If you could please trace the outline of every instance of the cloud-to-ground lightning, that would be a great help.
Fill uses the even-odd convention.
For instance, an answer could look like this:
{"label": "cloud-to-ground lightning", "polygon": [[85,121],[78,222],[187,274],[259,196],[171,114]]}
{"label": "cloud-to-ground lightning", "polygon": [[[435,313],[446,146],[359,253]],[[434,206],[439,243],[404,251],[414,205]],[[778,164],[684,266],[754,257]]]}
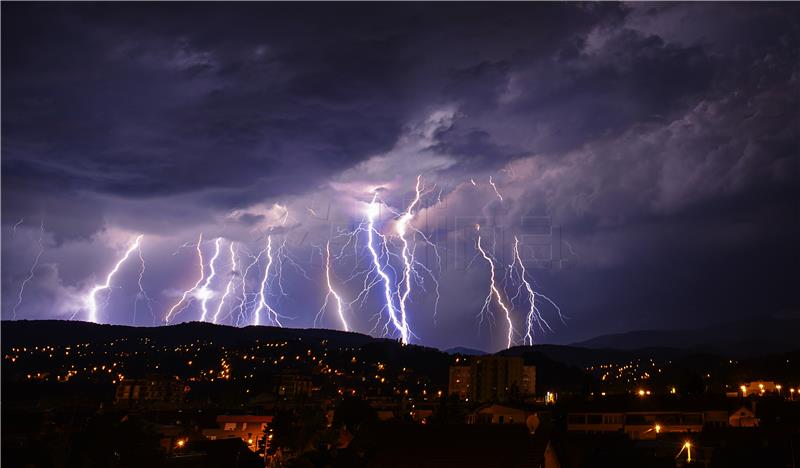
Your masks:
{"label": "cloud-to-ground lightning", "polygon": [[267,259],[263,277],[259,287],[258,300],[258,304],[252,315],[252,325],[260,325],[260,315],[262,311],[266,310],[268,319],[273,323],[282,327],[278,314],[269,304],[266,298],[266,290],[274,258],[273,259],[272,244],[272,235],[267,235],[267,244],[265,248]]}
{"label": "cloud-to-ground lightning", "polygon": [[[13,319],[16,319],[17,315],[17,310],[23,301],[25,286],[32,280],[35,275],[35,271],[42,255],[44,251],[43,240],[44,232],[43,219],[40,224],[40,231],[37,243],[38,249],[28,274],[22,281],[18,294],[18,300],[12,311]],[[14,227],[14,229],[23,221],[23,217]]]}
{"label": "cloud-to-ground lightning", "polygon": [[97,313],[98,309],[96,299],[97,292],[110,288],[112,279],[119,269],[134,251],[138,249],[143,235],[139,234],[126,251],[123,257],[115,264],[113,268],[108,274],[104,283],[96,285],[91,289],[86,299],[86,304],[88,311],[87,320],[91,322],[97,323],[98,319]]}
{"label": "cloud-to-ground lightning", "polygon": [[236,276],[238,267],[237,264],[237,259],[234,242],[229,242],[230,261],[231,260],[229,275],[229,279],[226,285],[225,290],[221,298],[216,311],[212,319],[213,323],[219,323],[219,317],[226,300],[231,292],[233,283]]}
{"label": "cloud-to-ground lightning", "polygon": [[187,297],[199,288],[205,277],[203,256],[201,247],[203,234],[201,233],[196,245],[196,251],[198,256],[200,277],[192,288],[184,291],[179,301],[174,304],[169,310],[165,318],[165,322],[169,323],[173,316],[183,311],[188,305],[188,303],[179,309],[178,309],[187,299]]}
{"label": "cloud-to-ground lightning", "polygon": [[325,258],[325,271],[326,283],[328,291],[325,297],[325,300],[316,317],[315,322],[320,318],[327,306],[330,298],[332,296],[336,306],[336,309],[344,331],[349,331],[350,329],[344,315],[343,304],[341,297],[333,287],[331,279],[331,267],[330,244],[329,240],[326,245]]}
{"label": "cloud-to-ground lightning", "polygon": [[263,253],[261,250],[257,255],[250,255],[252,261],[244,270],[241,276],[241,296],[239,304],[237,305],[238,313],[236,320],[236,325],[242,324],[247,322],[247,318],[246,314],[248,301],[248,294],[247,290],[248,280],[247,281],[248,275],[251,269],[258,264]]}
{"label": "cloud-to-ground lightning", "polygon": [[[493,295],[498,304],[503,311],[508,324],[507,345],[508,348],[512,347],[514,330],[513,323],[511,317],[511,312],[503,301],[500,291],[497,286],[494,260],[487,254],[482,246],[480,233],[477,237],[477,248],[482,256],[488,263],[490,267],[490,282],[489,293],[486,298],[481,313],[488,312]],[[476,226],[477,230],[480,231],[480,226]]]}
{"label": "cloud-to-ground lightning", "polygon": [[[439,275],[443,271],[437,247],[415,223],[415,216],[423,212],[426,194],[432,193],[435,201],[441,202],[442,190],[436,196],[437,184],[426,191],[422,173],[417,178],[410,202],[401,209],[396,209],[382,200],[378,189],[374,190],[361,220],[352,230],[340,230],[339,235],[348,239],[346,243],[332,252],[331,240],[324,247],[312,245],[324,258],[325,299],[314,320],[314,327],[328,311],[335,311],[341,330],[351,331],[353,303],[363,308],[375,287],[381,289],[379,306],[375,311],[375,331],[382,327],[384,336],[396,337],[405,345],[417,338],[411,330],[415,319],[414,304],[419,292],[429,294],[428,281],[436,284],[435,320],[439,302],[439,285],[436,266],[419,256],[418,246],[434,248]],[[277,233],[272,226],[257,242],[263,247],[258,251],[219,236],[214,239],[213,253],[206,261],[202,233],[195,243],[185,243],[175,253],[186,247],[195,247],[199,269],[197,280],[169,309],[163,321],[171,323],[197,300],[200,320],[218,323],[229,321],[236,325],[284,325],[280,322],[286,317],[278,313],[276,303],[289,294],[283,283],[283,265],[287,262],[310,280],[302,265],[292,258],[294,242],[290,246],[288,235]],[[517,339],[526,345],[534,342],[534,327],[552,329],[542,315],[541,304],[551,304],[563,320],[558,306],[536,290],[536,286],[522,262],[519,239],[514,237],[513,260],[510,265],[498,263],[494,250],[481,235],[480,225],[475,225],[478,232],[474,260],[482,257],[488,264],[490,271],[488,291],[480,312],[480,318],[490,317],[493,324],[496,312],[501,311],[507,324],[506,346],[511,347]],[[107,276],[105,283],[94,286],[86,300],[90,321],[98,321],[98,295],[110,288],[115,274],[134,250],[138,250],[140,266],[138,281],[139,293],[134,304],[134,324],[139,300],[145,300],[152,313],[152,302],[144,288],[143,279],[146,268],[141,234]],[[335,275],[336,264],[350,246],[355,260],[351,275],[340,282]],[[288,207],[275,204],[278,214],[273,220],[279,229],[290,221]],[[364,283],[361,290],[350,303],[344,288],[353,280]],[[515,310],[527,300],[526,323],[516,325]],[[216,272],[223,263],[230,268],[224,287]],[[507,293],[505,277],[517,289],[515,297]],[[499,199],[503,200],[493,178],[489,176],[489,183]],[[389,216],[384,220],[379,214],[385,207]],[[251,268],[258,270],[248,283]],[[223,252],[226,241],[228,250]]]}
{"label": "cloud-to-ground lightning", "polygon": [[[548,323],[542,316],[536,305],[536,294],[527,278],[527,274],[525,266],[519,254],[519,240],[515,235],[515,242],[512,249],[513,261],[510,267],[512,272],[517,264],[519,267],[520,288],[524,287],[529,305],[529,309],[526,318],[526,333],[523,339],[524,344],[533,345],[533,329],[534,323],[538,324],[540,328],[544,331],[543,325],[552,330]],[[522,291],[518,290],[518,294]]]}
{"label": "cloud-to-ground lightning", "polygon": [[558,317],[562,323],[566,323],[558,305],[548,297],[539,292],[535,291],[531,283],[528,279],[528,273],[520,255],[519,240],[515,235],[512,250],[513,261],[509,266],[509,274],[512,279],[515,273],[518,278],[519,282],[516,295],[511,300],[512,303],[520,296],[524,293],[526,299],[528,303],[528,311],[526,317],[526,332],[523,338],[523,344],[533,345],[533,326],[537,324],[542,332],[554,330],[543,316],[539,305],[540,299],[549,304],[555,310]]}
{"label": "cloud-to-ground lightning", "polygon": [[367,229],[368,240],[367,247],[371,255],[374,269],[381,279],[384,287],[384,293],[385,307],[389,315],[390,321],[394,327],[400,334],[402,344],[408,344],[410,333],[406,322],[399,314],[394,303],[392,289],[392,281],[381,262],[381,258],[375,246],[375,236],[380,237],[385,245],[385,238],[375,229],[375,221],[380,209],[376,191],[371,202],[368,206],[367,211],[368,224]]}
{"label": "cloud-to-ground lightning", "polygon": [[[409,250],[409,244],[406,235],[408,224],[411,220],[413,216],[412,212],[415,206],[419,203],[420,197],[420,175],[416,179],[415,196],[405,212],[401,215],[396,224],[396,230],[402,243],[401,256],[403,263],[403,278],[398,288],[400,315],[402,325],[404,329],[408,329],[406,304],[411,290],[411,276],[414,261],[413,254]],[[403,290],[400,294],[400,286],[403,286]]]}
{"label": "cloud-to-ground lightning", "polygon": [[152,305],[153,301],[147,293],[143,285],[143,280],[146,269],[146,266],[142,250],[141,242],[137,249],[140,262],[140,270],[137,282],[139,291],[137,294],[134,304],[134,309],[133,322],[135,325],[136,319],[136,314],[139,300],[144,300],[155,323],[155,317]]}
{"label": "cloud-to-ground lightning", "polygon": [[207,304],[208,300],[214,295],[213,291],[209,289],[211,283],[216,274],[215,264],[220,252],[221,237],[217,237],[214,242],[214,253],[209,262],[209,267],[210,273],[202,287],[196,292],[200,299],[201,309],[201,314],[200,321],[206,321],[208,313]]}

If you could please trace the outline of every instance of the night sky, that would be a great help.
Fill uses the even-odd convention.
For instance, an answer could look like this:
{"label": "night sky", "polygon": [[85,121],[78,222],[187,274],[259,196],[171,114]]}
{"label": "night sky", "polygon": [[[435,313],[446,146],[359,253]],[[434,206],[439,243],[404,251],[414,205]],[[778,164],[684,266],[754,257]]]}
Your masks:
{"label": "night sky", "polygon": [[[101,283],[139,233],[146,269],[140,278],[151,303],[139,292],[140,260],[136,251],[98,297],[100,323],[161,325],[168,310],[199,278],[194,245],[202,232],[206,270],[218,236],[222,249],[208,293],[209,308],[215,309],[229,279],[239,299],[243,269],[271,237],[287,256],[266,283],[266,299],[290,327],[312,327],[326,296],[323,250],[329,239],[334,253],[332,281],[345,302],[356,301],[344,311],[353,330],[380,335],[387,320],[380,283],[361,297],[360,288],[375,281],[363,231],[348,245],[342,233],[358,227],[375,192],[383,204],[376,230],[387,236],[391,279],[402,280],[401,243],[392,227],[413,198],[417,175],[426,189],[411,219],[420,265],[408,303],[408,320],[416,343],[439,347],[465,346],[494,350],[505,347],[507,324],[495,301],[489,301],[493,317],[479,314],[489,291],[490,266],[476,250],[477,234],[496,261],[497,278],[521,344],[528,307],[509,268],[516,235],[532,287],[559,305],[565,320],[541,300],[541,312],[553,331],[536,330],[535,342],[568,343],[606,333],[643,329],[690,328],[739,319],[798,316],[800,96],[800,9],[794,4],[254,4],[94,4],[2,3],[2,319],[87,318],[87,291]],[[245,292],[255,301],[266,258],[262,255],[249,276]],[[330,302],[316,326],[341,328]],[[199,297],[189,304],[176,321],[200,319]],[[225,306],[220,323],[237,323],[237,313]],[[232,241],[240,264],[233,270],[228,252]],[[440,264],[422,236],[439,247]],[[433,278],[440,282],[438,312]]]}

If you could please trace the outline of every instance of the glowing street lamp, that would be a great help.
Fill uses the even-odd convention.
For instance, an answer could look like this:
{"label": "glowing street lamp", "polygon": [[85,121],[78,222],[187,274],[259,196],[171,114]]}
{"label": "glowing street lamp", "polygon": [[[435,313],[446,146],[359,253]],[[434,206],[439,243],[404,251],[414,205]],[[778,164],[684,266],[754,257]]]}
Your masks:
{"label": "glowing street lamp", "polygon": [[655,425],[655,430],[658,435],[661,431],[661,426],[658,424]]}
{"label": "glowing street lamp", "polygon": [[741,385],[740,388],[743,397],[746,396],[746,391],[747,389],[745,385]]}
{"label": "glowing street lamp", "polygon": [[777,386],[776,384],[776,388],[778,392],[779,397],[780,396],[782,387],[779,383]]}
{"label": "glowing street lamp", "polygon": [[691,445],[690,441],[685,441],[685,442],[682,446],[680,451],[678,453],[675,458],[678,459],[683,452],[685,449],[687,452],[687,463],[691,463]]}

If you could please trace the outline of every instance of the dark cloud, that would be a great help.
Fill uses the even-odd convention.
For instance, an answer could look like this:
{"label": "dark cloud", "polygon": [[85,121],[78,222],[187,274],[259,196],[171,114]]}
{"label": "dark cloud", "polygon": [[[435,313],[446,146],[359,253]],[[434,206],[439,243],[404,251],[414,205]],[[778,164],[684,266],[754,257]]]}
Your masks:
{"label": "dark cloud", "polygon": [[[2,4],[2,223],[6,233],[24,216],[21,233],[39,229],[33,219],[44,218],[48,241],[40,280],[34,280],[25,311],[30,317],[81,311],[81,292],[104,272],[108,261],[132,233],[144,232],[151,258],[146,281],[162,310],[194,275],[191,250],[175,248],[199,235],[222,236],[255,249],[269,232],[286,239],[312,277],[319,272],[319,237],[351,224],[370,190],[381,187],[381,196],[397,206],[406,203],[418,172],[442,193],[425,203],[427,230],[447,238],[461,220],[506,226],[509,232],[526,233],[526,219],[545,216],[560,226],[563,240],[570,243],[570,268],[535,271],[541,282],[573,319],[548,339],[564,342],[605,331],[680,325],[673,320],[700,316],[704,322],[797,308],[797,301],[786,293],[796,257],[800,87],[800,32],[795,5],[689,4],[406,4],[6,3]],[[475,313],[486,278],[481,266],[442,273],[443,299],[438,320],[420,319],[420,335],[429,344],[500,346],[494,337],[462,319]],[[29,234],[3,244],[3,303],[12,301],[32,262]],[[310,326],[306,311],[316,311],[324,297],[308,293],[309,282],[297,271],[288,275],[286,288],[298,294],[279,298],[297,317],[292,325]],[[128,322],[132,289],[118,293],[109,321]],[[487,182],[491,174],[506,198],[501,204]],[[431,298],[418,298],[428,318]],[[374,326],[364,317],[360,330]],[[375,306],[370,297],[361,313]]]}

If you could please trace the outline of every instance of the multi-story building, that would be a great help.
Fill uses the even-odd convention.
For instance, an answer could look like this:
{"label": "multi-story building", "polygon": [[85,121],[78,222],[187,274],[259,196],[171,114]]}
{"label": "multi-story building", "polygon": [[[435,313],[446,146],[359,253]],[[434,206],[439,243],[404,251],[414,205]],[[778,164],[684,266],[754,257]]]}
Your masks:
{"label": "multi-story building", "polygon": [[185,393],[184,387],[178,378],[172,378],[161,376],[152,376],[144,379],[136,379],[124,380],[118,384],[115,395],[115,404],[120,405],[136,406],[145,405],[156,405],[160,404],[169,405],[176,405],[182,401]]}
{"label": "multi-story building", "polygon": [[471,375],[472,368],[468,365],[459,365],[449,367],[449,394],[458,396],[459,399],[465,400],[470,397]]}
{"label": "multi-story building", "polygon": [[518,399],[524,399],[532,397],[535,393],[536,370],[534,366],[525,366],[522,357],[487,356],[475,357],[469,365],[451,366],[449,373],[449,393],[454,394],[467,401],[482,402],[496,401],[500,402]]}
{"label": "multi-story building", "polygon": [[311,377],[297,372],[284,372],[274,376],[275,393],[278,397],[283,398],[295,399],[300,398],[307,398],[311,396],[313,389]]}

